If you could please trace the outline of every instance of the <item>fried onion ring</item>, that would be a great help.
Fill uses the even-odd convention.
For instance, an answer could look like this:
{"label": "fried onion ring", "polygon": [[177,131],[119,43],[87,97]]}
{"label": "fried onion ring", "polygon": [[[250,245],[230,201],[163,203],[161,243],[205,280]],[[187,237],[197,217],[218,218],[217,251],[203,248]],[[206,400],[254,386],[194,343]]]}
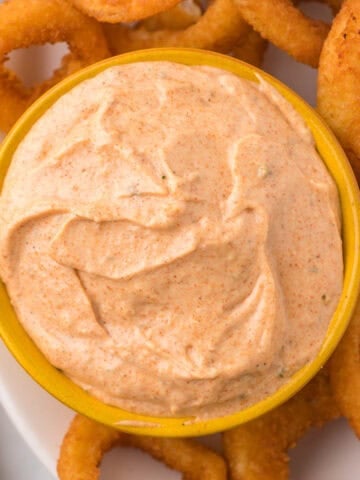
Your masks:
{"label": "fried onion ring", "polygon": [[214,452],[192,440],[186,439],[173,439],[130,435],[105,426],[77,414],[72,422],[61,446],[57,469],[60,480],[98,480],[100,473],[99,466],[105,453],[117,445],[137,448],[146,452],[156,459],[162,461],[169,467],[182,472],[187,480],[226,480],[227,476],[226,464],[222,458]]}
{"label": "fried onion ring", "polygon": [[235,43],[245,38],[248,33],[250,28],[242,18],[238,10],[235,6],[233,0],[215,0],[199,19],[196,23],[182,30],[159,30],[150,32],[141,25],[135,28],[119,24],[115,25],[104,25],[105,32],[109,43],[110,49],[113,54],[118,54],[134,50],[157,47],[185,47],[207,49],[224,52],[229,51]]}
{"label": "fried onion ring", "polygon": [[340,414],[333,398],[327,371],[324,369],[300,392],[286,403],[264,416],[224,433],[223,437],[225,454],[229,464],[231,480],[289,480],[289,464],[288,449],[294,447],[297,441],[313,426],[319,426],[335,418]]}
{"label": "fried onion ring", "polygon": [[334,21],[330,32],[323,49],[320,60],[318,80],[318,95],[317,99],[318,111],[332,128],[348,155],[358,180],[360,182],[360,53],[360,0],[346,0]]}
{"label": "fried onion ring", "polygon": [[131,22],[140,20],[160,12],[167,10],[171,8],[182,0],[70,0],[73,5],[87,15],[96,18],[98,21],[111,23],[122,22]]}
{"label": "fried onion ring", "polygon": [[340,343],[330,361],[330,378],[335,398],[343,415],[347,418],[359,438],[360,438],[360,298],[349,327]]}
{"label": "fried onion ring", "polygon": [[291,0],[263,0],[259,2],[251,0],[233,0],[238,7],[241,14],[248,23],[265,38],[292,56],[298,61],[314,67],[318,65],[319,59],[323,44],[329,31],[329,25],[321,21],[317,20],[311,19],[305,15],[295,6]]}
{"label": "fried onion ring", "polygon": [[[0,129],[7,132],[18,118],[31,103],[46,90],[71,73],[106,57],[110,55],[101,26],[95,21],[85,16],[67,3],[60,0],[10,0],[0,5],[0,58],[2,62],[0,66]],[[3,64],[11,50],[40,44],[62,42],[67,42],[71,53],[63,58],[61,67],[53,73],[53,77],[42,84],[30,89],[26,89],[11,71],[5,68]]]}

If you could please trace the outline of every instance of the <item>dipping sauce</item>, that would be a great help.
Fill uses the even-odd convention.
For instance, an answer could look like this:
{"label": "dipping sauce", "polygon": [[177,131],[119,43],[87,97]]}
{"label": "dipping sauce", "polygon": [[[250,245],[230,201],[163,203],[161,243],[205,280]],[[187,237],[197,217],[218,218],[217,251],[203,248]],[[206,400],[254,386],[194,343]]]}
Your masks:
{"label": "dipping sauce", "polygon": [[335,184],[316,151],[312,135],[291,105],[264,81],[255,84],[218,69],[204,66],[191,67],[167,62],[146,62],[113,67],[77,86],[55,103],[35,124],[15,152],[0,198],[0,272],[22,325],[51,363],[83,388],[106,403],[149,415],[193,415],[199,419],[224,415],[246,407],[270,395],[318,353],[342,290],[343,267],[339,200]]}

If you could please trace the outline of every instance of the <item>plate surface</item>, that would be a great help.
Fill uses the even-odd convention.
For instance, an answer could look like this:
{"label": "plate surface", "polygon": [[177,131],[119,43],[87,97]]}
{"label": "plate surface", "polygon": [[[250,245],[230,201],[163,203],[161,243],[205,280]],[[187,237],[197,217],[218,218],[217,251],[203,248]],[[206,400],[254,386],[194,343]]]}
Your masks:
{"label": "plate surface", "polygon": [[[73,413],[48,394],[32,380],[18,365],[0,341],[0,400],[15,425],[34,452],[54,476],[59,446]],[[305,437],[291,454],[291,480],[353,480],[360,477],[360,445],[345,421],[341,420],[328,425],[320,432],[312,432]],[[141,480],[145,478],[161,480],[173,480],[180,479],[180,474],[173,472],[139,452],[128,450],[116,450],[107,456],[102,469],[101,480],[119,480],[124,477],[130,480]],[[267,52],[264,69],[278,78],[297,92],[311,104],[315,105],[316,87],[316,71],[294,62],[272,46]],[[65,48],[62,45],[43,50],[40,61],[35,65],[30,58],[29,51],[25,54],[19,53],[13,61],[18,71],[31,82],[38,75],[48,74],[55,65]],[[322,17],[327,14],[327,9],[318,5],[306,5],[307,11]],[[220,436],[203,438],[203,442],[220,448]]]}

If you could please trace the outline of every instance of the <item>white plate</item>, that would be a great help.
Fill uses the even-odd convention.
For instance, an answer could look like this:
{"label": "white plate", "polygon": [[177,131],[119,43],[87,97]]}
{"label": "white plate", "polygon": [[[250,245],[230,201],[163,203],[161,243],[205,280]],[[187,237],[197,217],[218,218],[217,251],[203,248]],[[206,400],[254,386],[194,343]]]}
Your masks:
{"label": "white plate", "polygon": [[[59,446],[73,413],[49,395],[29,378],[0,342],[0,401],[21,434],[38,457],[54,476]],[[291,453],[291,480],[354,480],[360,477],[360,445],[345,421],[341,420],[327,425],[322,431],[310,432]],[[141,480],[145,478],[161,480],[171,480],[180,479],[180,475],[170,470],[139,452],[126,450],[118,450],[107,456],[102,469],[101,480],[115,480],[123,478],[130,480]],[[296,91],[311,104],[315,104],[316,80],[316,71],[294,62],[285,55],[274,48],[270,48],[267,54],[264,68]],[[64,48],[60,47],[55,50],[48,50],[43,53],[41,61],[35,65],[32,57],[29,62],[29,55],[19,54],[16,61],[18,69],[27,75],[27,80],[31,82],[39,75],[49,71],[56,63]],[[317,5],[309,5],[305,7],[314,14],[323,15],[325,10]],[[220,436],[203,439],[204,443],[209,443],[220,448]]]}

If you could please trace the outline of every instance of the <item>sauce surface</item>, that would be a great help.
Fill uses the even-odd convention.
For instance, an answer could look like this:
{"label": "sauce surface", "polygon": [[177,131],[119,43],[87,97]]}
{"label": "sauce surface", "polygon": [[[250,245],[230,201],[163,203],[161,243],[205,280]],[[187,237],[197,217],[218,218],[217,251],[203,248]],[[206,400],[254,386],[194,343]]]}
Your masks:
{"label": "sauce surface", "polygon": [[227,414],[252,404],[277,390],[293,373],[317,356],[342,290],[343,268],[339,202],[335,185],[316,151],[312,136],[295,110],[266,82],[252,83],[218,69],[201,66],[191,67],[164,62],[150,62],[113,67],[74,88],[54,104],[32,128],[15,153],[0,198],[0,273],[21,322],[49,361],[87,391],[107,403],[141,413],[156,415],[192,415],[203,418]]}

